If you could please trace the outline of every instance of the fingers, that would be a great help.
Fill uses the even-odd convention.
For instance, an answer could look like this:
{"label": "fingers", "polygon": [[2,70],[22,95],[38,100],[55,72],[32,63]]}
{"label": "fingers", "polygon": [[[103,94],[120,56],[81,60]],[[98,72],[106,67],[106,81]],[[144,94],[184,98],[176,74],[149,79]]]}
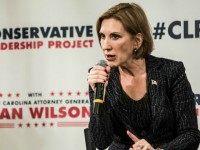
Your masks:
{"label": "fingers", "polygon": [[106,66],[106,72],[109,73],[111,68],[110,66]]}
{"label": "fingers", "polygon": [[133,150],[153,150],[154,148],[144,139],[142,139],[140,140],[134,144],[132,146]]}
{"label": "fingers", "polygon": [[127,135],[131,138],[134,143],[132,146],[132,149],[135,150],[153,150],[153,147],[144,139],[140,139],[132,133],[131,132],[127,130]]}
{"label": "fingers", "polygon": [[87,80],[90,85],[94,91],[95,85],[95,83],[106,83],[108,80],[108,74],[110,70],[110,67],[104,67],[96,65],[96,66],[93,67],[88,74]]}
{"label": "fingers", "polygon": [[131,138],[133,142],[138,142],[140,139],[129,131],[127,129],[127,135]]}
{"label": "fingers", "polygon": [[146,145],[141,149],[144,150],[153,150],[153,148],[149,145],[148,144]]}

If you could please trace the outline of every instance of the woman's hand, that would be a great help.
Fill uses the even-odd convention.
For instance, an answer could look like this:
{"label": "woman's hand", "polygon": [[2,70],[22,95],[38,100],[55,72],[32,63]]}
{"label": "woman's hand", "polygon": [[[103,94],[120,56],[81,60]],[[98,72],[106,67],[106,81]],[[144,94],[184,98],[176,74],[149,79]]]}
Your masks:
{"label": "woman's hand", "polygon": [[95,89],[95,83],[107,83],[108,79],[108,75],[110,71],[110,67],[108,66],[104,67],[97,65],[93,67],[88,74],[87,79],[88,83],[94,91]]}
{"label": "woman's hand", "polygon": [[144,139],[140,139],[129,131],[127,131],[128,136],[131,138],[134,143],[131,148],[131,150],[154,150],[154,148]]}

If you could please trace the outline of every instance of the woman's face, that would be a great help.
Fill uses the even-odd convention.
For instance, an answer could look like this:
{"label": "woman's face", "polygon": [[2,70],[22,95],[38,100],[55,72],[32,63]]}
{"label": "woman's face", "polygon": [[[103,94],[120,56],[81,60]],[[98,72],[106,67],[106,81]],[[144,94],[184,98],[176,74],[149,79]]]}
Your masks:
{"label": "woman's face", "polygon": [[133,37],[125,30],[121,22],[115,19],[111,18],[107,19],[104,19],[102,22],[101,27],[99,32],[100,36],[100,43],[103,50],[103,52],[107,61],[108,65],[112,67],[115,66],[122,66],[126,64],[127,62],[132,60],[133,58],[133,49],[135,48],[134,45],[135,42]]}

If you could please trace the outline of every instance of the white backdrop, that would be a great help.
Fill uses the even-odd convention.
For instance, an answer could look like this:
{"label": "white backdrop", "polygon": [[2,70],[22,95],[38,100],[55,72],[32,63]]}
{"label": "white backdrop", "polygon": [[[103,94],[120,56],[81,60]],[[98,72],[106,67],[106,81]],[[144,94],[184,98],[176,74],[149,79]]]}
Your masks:
{"label": "white backdrop", "polygon": [[[84,150],[85,148],[83,129],[86,128],[89,120],[89,107],[86,78],[88,69],[95,64],[98,60],[103,58],[97,39],[95,28],[97,17],[115,3],[122,2],[131,2],[133,1],[105,0],[107,1],[81,0],[37,0],[33,1],[19,0],[10,1],[6,0],[0,0],[0,140],[0,150],[64,150]],[[152,1],[136,0],[145,10],[150,22],[155,43],[155,48],[154,55],[173,59],[183,61],[185,65],[188,78],[196,95],[198,118],[200,114],[200,83],[198,79],[200,72],[198,59],[200,55],[200,22],[199,9],[200,1],[196,0],[185,1],[183,0],[156,0]],[[163,31],[157,28],[163,24]],[[163,34],[159,40],[159,33]]]}

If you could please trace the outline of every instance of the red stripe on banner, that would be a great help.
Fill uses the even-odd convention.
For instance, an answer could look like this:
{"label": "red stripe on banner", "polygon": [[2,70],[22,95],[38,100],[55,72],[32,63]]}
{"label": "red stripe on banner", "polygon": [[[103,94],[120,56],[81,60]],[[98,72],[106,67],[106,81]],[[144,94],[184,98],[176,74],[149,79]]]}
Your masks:
{"label": "red stripe on banner", "polygon": [[14,128],[14,123],[0,123],[0,128]]}
{"label": "red stripe on banner", "polygon": [[84,127],[88,126],[88,122],[58,122],[57,125],[59,127]]}

